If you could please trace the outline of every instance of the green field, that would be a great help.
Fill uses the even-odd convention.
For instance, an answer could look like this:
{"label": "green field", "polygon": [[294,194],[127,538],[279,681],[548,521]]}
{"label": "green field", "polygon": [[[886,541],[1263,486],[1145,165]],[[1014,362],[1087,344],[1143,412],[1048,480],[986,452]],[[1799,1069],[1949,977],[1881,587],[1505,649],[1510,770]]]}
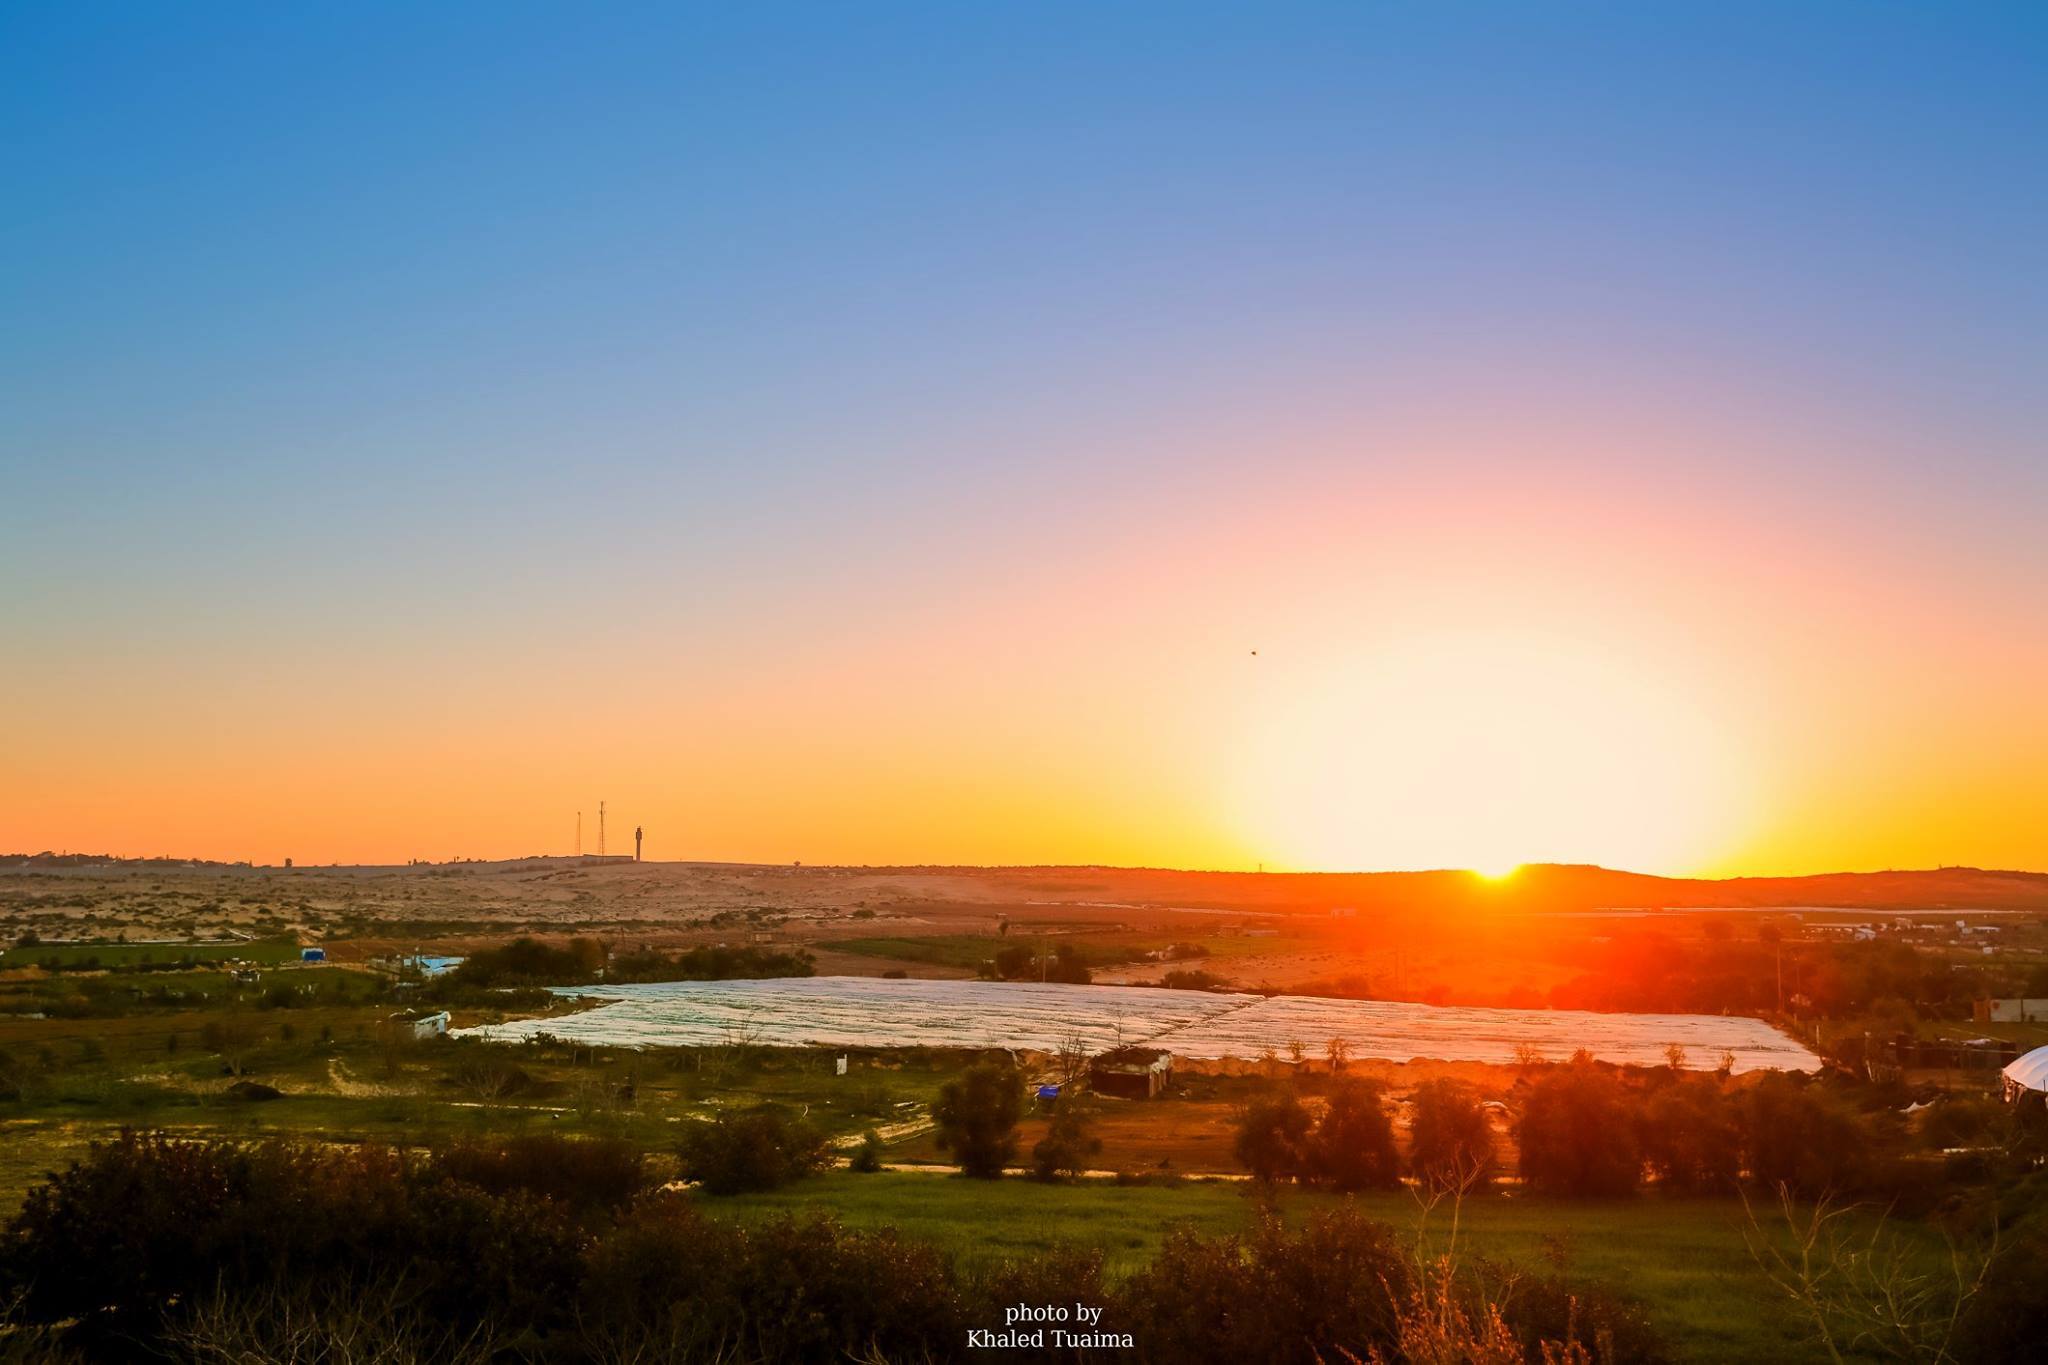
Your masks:
{"label": "green field", "polygon": [[[1761,1271],[1747,1247],[1745,1207],[1732,1199],[1640,1199],[1607,1203],[1492,1195],[1468,1201],[1460,1212],[1459,1256],[1504,1260],[1534,1272],[1563,1271],[1611,1283],[1640,1302],[1681,1359],[1723,1361],[1821,1359],[1786,1299]],[[836,1172],[772,1193],[705,1201],[709,1210],[745,1219],[787,1212],[828,1212],[855,1226],[888,1226],[945,1248],[966,1262],[1033,1256],[1063,1242],[1101,1248],[1114,1272],[1128,1272],[1153,1255],[1170,1229],[1184,1225],[1208,1235],[1244,1230],[1257,1215],[1250,1185],[1237,1181],[1189,1182],[1172,1187],[1119,1185],[1105,1180],[1046,1186],[1023,1180],[981,1182],[950,1175],[890,1171],[866,1176]],[[1445,1248],[1450,1214],[1440,1207],[1425,1220],[1418,1202],[1407,1193],[1347,1196],[1437,1252]],[[1291,1220],[1347,1197],[1290,1192],[1279,1199],[1282,1216]],[[1901,1227],[1928,1256],[1936,1254],[1924,1228]]]}
{"label": "green field", "polygon": [[90,963],[109,970],[175,964],[206,964],[236,961],[270,966],[300,960],[301,947],[294,939],[270,939],[229,943],[84,943],[40,944],[11,948],[0,954],[0,969],[33,966],[71,968]]}

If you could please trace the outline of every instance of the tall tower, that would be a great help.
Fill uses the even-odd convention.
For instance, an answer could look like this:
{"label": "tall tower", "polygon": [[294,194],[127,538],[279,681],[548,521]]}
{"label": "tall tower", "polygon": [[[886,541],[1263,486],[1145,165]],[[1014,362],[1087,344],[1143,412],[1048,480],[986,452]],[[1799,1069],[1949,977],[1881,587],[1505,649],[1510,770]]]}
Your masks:
{"label": "tall tower", "polygon": [[641,853],[644,828],[637,826],[634,832],[635,848],[634,860],[637,862],[641,861]]}
{"label": "tall tower", "polygon": [[605,803],[601,800],[599,811],[599,857],[604,856],[606,851],[605,832]]}
{"label": "tall tower", "polygon": [[579,859],[582,855],[582,813],[579,809],[576,815],[575,854]]}

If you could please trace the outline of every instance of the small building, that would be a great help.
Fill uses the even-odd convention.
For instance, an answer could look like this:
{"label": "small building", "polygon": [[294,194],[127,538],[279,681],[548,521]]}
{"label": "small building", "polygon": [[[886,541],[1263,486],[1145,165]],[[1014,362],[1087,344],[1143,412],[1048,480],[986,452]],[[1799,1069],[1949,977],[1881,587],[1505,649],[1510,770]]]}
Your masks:
{"label": "small building", "polygon": [[392,1015],[387,1022],[395,1030],[410,1030],[411,1037],[417,1041],[447,1035],[451,1017],[447,1011],[428,1013],[409,1011]]}
{"label": "small building", "polygon": [[1977,1022],[2016,1022],[2023,1023],[2048,1022],[2048,998],[1988,998],[1973,1001],[1973,1020]]}
{"label": "small building", "polygon": [[326,961],[326,954],[324,948],[316,947],[308,947],[301,950],[301,961],[305,963],[319,963]]}
{"label": "small building", "polygon": [[1172,1073],[1172,1053],[1160,1049],[1126,1046],[1096,1056],[1090,1063],[1089,1088],[1100,1095],[1136,1099],[1150,1099],[1164,1093],[1170,1084]]}

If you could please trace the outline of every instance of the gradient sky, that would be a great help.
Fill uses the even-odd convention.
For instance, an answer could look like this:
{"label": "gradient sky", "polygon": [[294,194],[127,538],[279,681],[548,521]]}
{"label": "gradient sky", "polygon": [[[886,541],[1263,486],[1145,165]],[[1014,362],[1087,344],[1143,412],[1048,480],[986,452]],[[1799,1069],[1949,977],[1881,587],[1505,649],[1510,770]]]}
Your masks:
{"label": "gradient sky", "polygon": [[366,862],[565,851],[600,799],[661,858],[1395,868],[1570,859],[1684,874],[1938,865],[2048,866],[2048,23],[2041,7],[1874,4],[403,6],[7,6],[0,36],[0,848]]}

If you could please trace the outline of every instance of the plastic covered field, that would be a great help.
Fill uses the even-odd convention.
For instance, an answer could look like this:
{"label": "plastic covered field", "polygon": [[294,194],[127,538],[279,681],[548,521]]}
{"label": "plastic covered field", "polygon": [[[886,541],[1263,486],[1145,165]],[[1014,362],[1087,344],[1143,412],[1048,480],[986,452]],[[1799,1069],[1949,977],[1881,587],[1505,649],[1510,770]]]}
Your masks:
{"label": "plastic covered field", "polygon": [[455,1029],[457,1035],[512,1042],[544,1036],[590,1044],[631,1047],[719,1045],[1005,1047],[1050,1051],[1075,1038],[1090,1052],[1125,1043],[1152,1043],[1189,1058],[1255,1058],[1270,1050],[1284,1056],[1296,1042],[1319,1057],[1332,1039],[1342,1039],[1354,1058],[1512,1063],[1523,1046],[1560,1061],[1582,1047],[1604,1062],[1663,1066],[1672,1043],[1684,1047],[1688,1066],[1711,1070],[1732,1053],[1735,1070],[1818,1070],[1814,1054],[1761,1020],[1734,1016],[1613,1014],[1578,1011],[1435,1007],[1411,1003],[1224,994],[1132,987],[826,977],[579,987],[560,992],[609,1002],[572,1015]]}

